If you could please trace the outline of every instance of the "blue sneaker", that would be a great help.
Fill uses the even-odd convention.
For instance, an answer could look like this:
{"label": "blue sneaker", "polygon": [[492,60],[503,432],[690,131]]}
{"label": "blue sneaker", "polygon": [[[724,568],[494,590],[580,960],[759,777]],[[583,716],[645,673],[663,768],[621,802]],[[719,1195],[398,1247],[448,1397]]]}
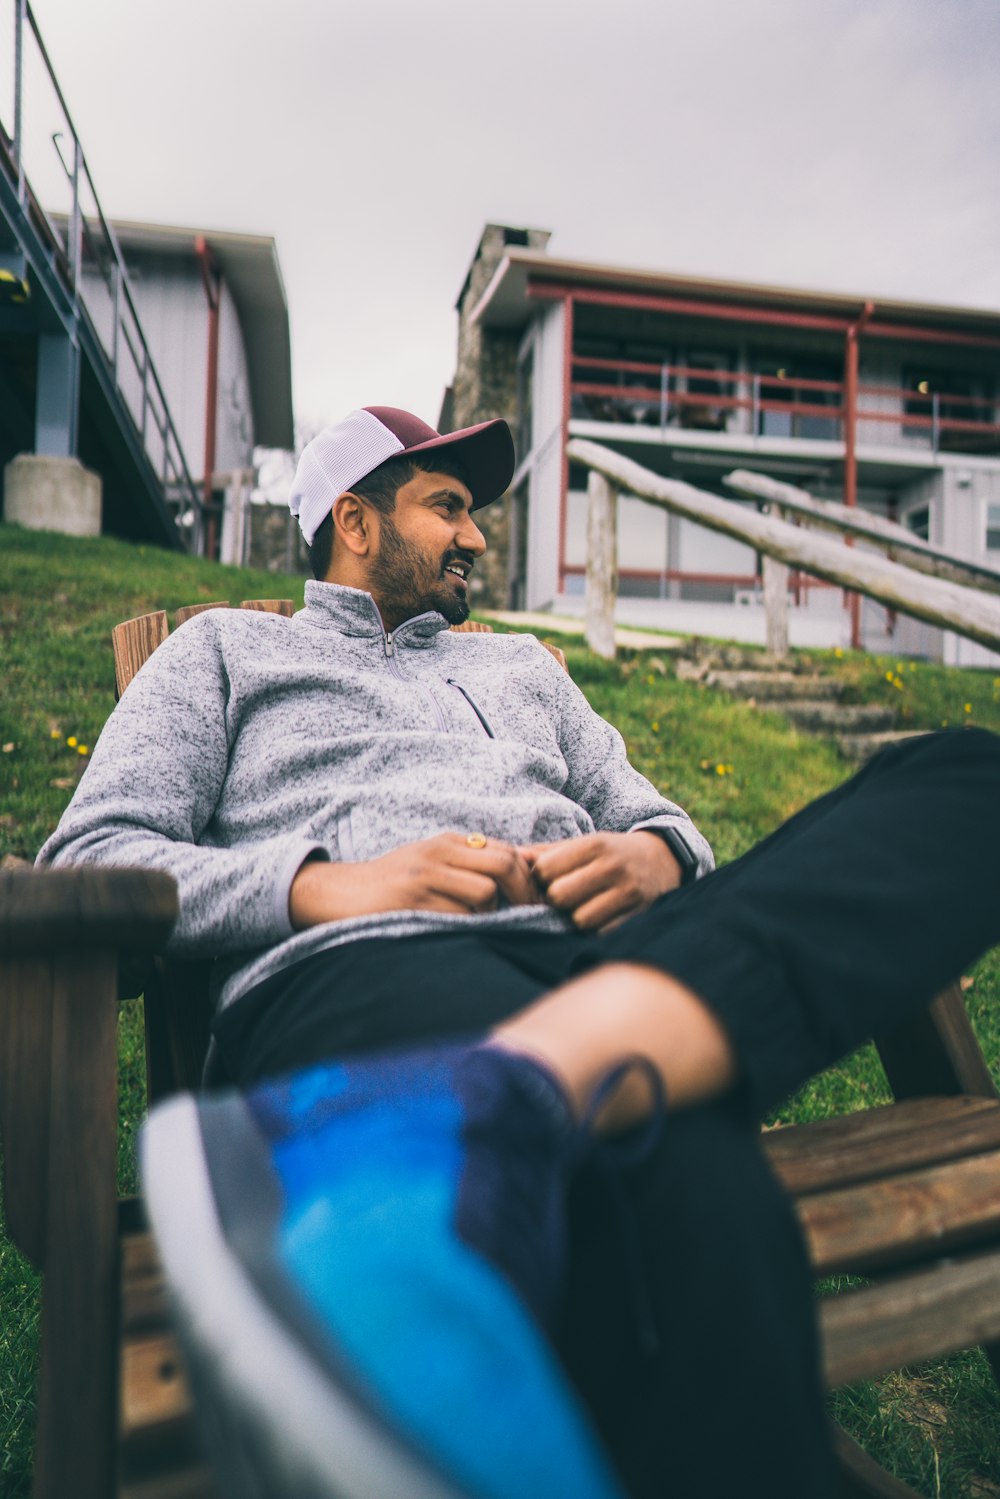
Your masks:
{"label": "blue sneaker", "polygon": [[144,1189],[210,1451],[227,1494],[288,1499],[620,1499],[621,1491],[542,1333],[555,1311],[564,1258],[563,1197],[578,1134],[558,1084],[530,1059],[476,1044],[323,1065],[240,1096],[172,1099],[152,1114],[141,1141]]}

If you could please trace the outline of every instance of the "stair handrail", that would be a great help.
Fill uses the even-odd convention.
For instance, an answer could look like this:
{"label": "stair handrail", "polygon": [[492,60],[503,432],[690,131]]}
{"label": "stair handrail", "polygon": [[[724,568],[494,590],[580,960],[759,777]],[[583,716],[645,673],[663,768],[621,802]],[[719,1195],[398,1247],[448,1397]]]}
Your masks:
{"label": "stair handrail", "polygon": [[614,655],[613,615],[616,571],[614,514],[619,490],[745,542],[766,557],[872,598],[891,609],[954,631],[993,650],[1000,650],[1000,600],[975,589],[915,572],[901,563],[832,540],[772,516],[747,511],[747,507],[655,473],[623,455],[594,442],[574,437],[566,446],[570,460],[590,470],[587,570],[587,638],[593,649],[608,658]]}
{"label": "stair handrail", "polygon": [[[71,114],[58,81],[29,0],[15,0],[15,61],[13,134],[9,151],[17,181],[18,200],[26,214],[29,206],[43,221],[58,253],[51,258],[71,298],[74,317],[84,317],[106,361],[111,380],[165,495],[171,484],[180,492],[182,511],[200,522],[203,503],[189,470],[184,450],[135,305],[127,268],[116,233],[106,218]],[[56,221],[41,205],[33,191],[24,168],[24,55],[26,34],[33,39],[72,140],[72,165],[68,164],[55,137],[53,143],[71,187],[72,201],[64,238]],[[87,306],[81,283],[83,239],[92,240],[91,227],[81,207],[81,183],[86,182],[95,211],[92,216],[114,269],[106,271],[102,255],[95,249],[92,260],[109,294],[112,308],[111,350],[107,349]],[[122,334],[140,382],[142,408],[137,422],[126,390],[119,376],[119,351]],[[147,438],[147,415],[151,412],[163,452],[158,466]],[[133,324],[131,336],[122,303]]]}
{"label": "stair handrail", "polygon": [[942,577],[985,592],[1000,594],[1000,570],[967,559],[933,545],[898,523],[855,506],[850,507],[814,496],[808,491],[762,473],[739,469],[723,476],[722,484],[736,492],[803,516],[807,522],[845,534],[859,536],[880,546],[908,554],[907,566],[931,576]]}

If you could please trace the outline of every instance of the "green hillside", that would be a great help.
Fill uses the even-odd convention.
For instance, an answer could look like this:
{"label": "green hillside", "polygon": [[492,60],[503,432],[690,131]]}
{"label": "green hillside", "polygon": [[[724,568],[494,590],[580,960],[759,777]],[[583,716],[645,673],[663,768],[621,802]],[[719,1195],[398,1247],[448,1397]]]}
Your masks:
{"label": "green hillside", "polygon": [[[301,603],[303,579],[224,567],[106,538],[83,540],[0,527],[0,857],[32,859],[66,804],[114,702],[110,631],[115,622],[138,614],[200,601],[282,596]],[[619,725],[636,765],[669,796],[686,806],[724,860],[735,857],[808,800],[835,785],[850,772],[831,743],[802,736],[782,718],[676,679],[669,654],[634,653],[609,666],[563,640],[574,676],[596,708]],[[977,1353],[839,1394],[837,1414],[862,1442],[926,1495],[1000,1495],[1000,1402],[984,1361]],[[1000,679],[987,672],[958,671],[855,654],[811,652],[813,660],[849,683],[854,701],[894,701],[908,727],[974,723],[1000,730]],[[11,1497],[28,1493],[37,1308],[36,1277],[0,1236],[0,1492]],[[812,1084],[782,1112],[782,1119],[818,1117],[885,1097],[884,1079],[873,1053],[867,1049]],[[135,1186],[131,1146],[144,1109],[141,1017],[138,1006],[125,1006],[120,1024],[122,1189]],[[991,1065],[1000,1072],[1000,953],[994,953],[970,976],[969,1006]],[[905,943],[906,932],[886,932],[886,941]]]}

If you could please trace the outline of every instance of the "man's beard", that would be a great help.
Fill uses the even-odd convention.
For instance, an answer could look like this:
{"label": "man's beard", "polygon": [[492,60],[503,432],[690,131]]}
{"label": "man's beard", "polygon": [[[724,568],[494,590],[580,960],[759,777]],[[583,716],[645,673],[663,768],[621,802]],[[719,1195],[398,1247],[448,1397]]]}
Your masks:
{"label": "man's beard", "polygon": [[443,569],[450,563],[461,559],[469,562],[467,554],[449,552],[444,555],[437,571],[425,555],[402,536],[389,516],[381,515],[379,549],[371,568],[370,589],[377,602],[385,606],[386,611],[409,618],[431,610],[439,611],[451,625],[463,623],[469,616],[470,608],[466,593],[458,591],[448,583]]}

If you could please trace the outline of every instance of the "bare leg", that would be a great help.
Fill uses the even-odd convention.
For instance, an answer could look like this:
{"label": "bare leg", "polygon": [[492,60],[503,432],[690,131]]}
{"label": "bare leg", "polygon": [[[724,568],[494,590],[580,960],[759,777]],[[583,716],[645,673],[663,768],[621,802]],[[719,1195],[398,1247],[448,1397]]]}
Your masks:
{"label": "bare leg", "polygon": [[[723,1026],[693,990],[651,966],[621,962],[598,967],[552,991],[492,1031],[493,1043],[534,1057],[560,1079],[577,1113],[583,1113],[596,1086],[614,1064],[637,1054],[652,1063],[663,1080],[669,1106],[675,1110],[713,1099],[731,1088],[738,1075],[737,1060]],[[598,1126],[607,1132],[623,1129],[647,1116],[651,1103],[650,1089],[640,1074],[632,1073],[601,1115]]]}

